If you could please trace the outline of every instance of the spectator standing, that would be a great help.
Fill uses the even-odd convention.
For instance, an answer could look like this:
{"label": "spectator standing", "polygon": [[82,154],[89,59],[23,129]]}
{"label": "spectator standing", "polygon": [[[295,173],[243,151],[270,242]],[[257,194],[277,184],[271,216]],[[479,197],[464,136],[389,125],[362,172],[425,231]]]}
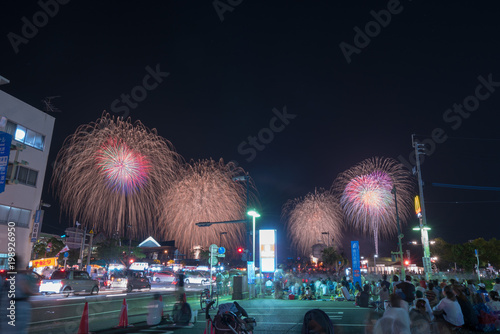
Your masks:
{"label": "spectator standing", "polygon": [[415,287],[411,282],[411,276],[407,275],[406,277],[406,281],[404,282],[399,283],[399,284],[395,286],[400,289],[401,289],[405,296],[404,299],[409,305],[411,305],[415,299]]}

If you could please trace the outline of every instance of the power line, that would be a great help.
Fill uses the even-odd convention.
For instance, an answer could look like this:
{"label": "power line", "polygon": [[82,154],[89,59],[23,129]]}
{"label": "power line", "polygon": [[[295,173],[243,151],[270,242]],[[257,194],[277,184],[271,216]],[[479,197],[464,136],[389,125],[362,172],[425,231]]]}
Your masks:
{"label": "power line", "polygon": [[500,191],[500,187],[496,187],[478,186],[460,185],[450,184],[436,183],[432,183],[432,185],[436,187],[453,188],[459,189],[476,190],[498,191]]}
{"label": "power line", "polygon": [[[456,137],[448,136],[447,139],[464,140],[486,141],[499,141],[500,143],[500,138],[487,138],[469,137]],[[415,136],[420,137],[428,138],[432,138],[432,136],[431,135],[415,134]]]}

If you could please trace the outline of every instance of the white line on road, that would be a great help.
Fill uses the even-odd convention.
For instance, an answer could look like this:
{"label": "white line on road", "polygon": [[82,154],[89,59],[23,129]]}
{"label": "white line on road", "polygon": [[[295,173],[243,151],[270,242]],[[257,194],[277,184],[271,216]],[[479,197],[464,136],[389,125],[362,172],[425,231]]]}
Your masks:
{"label": "white line on road", "polygon": [[[300,324],[303,322],[301,321],[299,322],[259,322],[258,325],[293,325]],[[357,327],[366,327],[366,325],[364,324],[345,324],[337,323],[333,325],[335,326],[334,327],[344,326]]]}
{"label": "white line on road", "polygon": [[[74,297],[69,300],[84,299],[85,299],[85,297]],[[65,299],[56,299],[56,301],[66,301],[70,299],[67,298],[63,298]]]}
{"label": "white line on road", "polygon": [[123,293],[122,294],[118,294],[106,295],[106,297],[110,297],[123,296],[127,296],[127,294]]}

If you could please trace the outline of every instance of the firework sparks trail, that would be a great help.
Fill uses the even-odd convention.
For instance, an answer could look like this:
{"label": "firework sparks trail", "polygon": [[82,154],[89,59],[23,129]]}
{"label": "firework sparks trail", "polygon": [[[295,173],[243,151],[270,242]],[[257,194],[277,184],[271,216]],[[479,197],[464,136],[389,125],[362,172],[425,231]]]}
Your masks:
{"label": "firework sparks trail", "polygon": [[363,232],[374,236],[376,254],[378,254],[378,237],[384,237],[394,234],[397,230],[397,224],[394,199],[391,190],[395,186],[398,193],[398,210],[402,221],[408,219],[412,203],[413,182],[411,174],[399,163],[393,159],[374,157],[363,161],[350,169],[340,174],[335,181],[332,188],[339,194],[340,202],[347,220],[353,227]]}
{"label": "firework sparks trail", "polygon": [[150,130],[138,121],[133,124],[120,118],[116,119],[105,113],[95,122],[80,126],[75,133],[66,139],[56,158],[51,184],[60,201],[62,210],[73,220],[92,227],[109,236],[115,235],[135,237],[143,237],[155,234],[156,229],[155,222],[159,214],[157,200],[172,182],[179,168],[181,159],[169,141],[157,135],[156,129]]}
{"label": "firework sparks trail", "polygon": [[342,216],[340,206],[332,192],[321,189],[313,193],[309,193],[302,198],[297,198],[293,200],[289,200],[283,207],[282,216],[285,220],[288,235],[291,240],[291,246],[295,249],[303,256],[309,256],[312,252],[312,248],[322,237],[322,232],[330,232],[330,237],[333,238],[335,243],[340,244],[342,236]]}
{"label": "firework sparks trail", "polygon": [[165,239],[175,239],[177,247],[186,255],[192,250],[194,246],[200,246],[207,249],[210,244],[219,244],[220,232],[227,232],[222,241],[223,246],[230,249],[235,249],[239,246],[243,246],[246,228],[244,223],[222,224],[215,224],[208,227],[199,227],[194,224],[201,222],[217,222],[234,220],[247,219],[246,212],[246,188],[244,183],[232,181],[232,178],[244,174],[243,169],[238,167],[232,162],[225,164],[223,160],[215,161],[211,159],[207,160],[193,161],[182,169],[172,187],[168,190],[163,198],[162,204],[163,210],[161,218],[162,226],[161,232]]}

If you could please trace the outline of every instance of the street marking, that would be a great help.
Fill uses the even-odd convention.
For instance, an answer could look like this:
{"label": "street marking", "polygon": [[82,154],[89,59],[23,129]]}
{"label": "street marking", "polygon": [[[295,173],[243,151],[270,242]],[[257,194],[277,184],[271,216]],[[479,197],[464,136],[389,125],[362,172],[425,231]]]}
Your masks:
{"label": "street marking", "polygon": [[115,294],[109,295],[105,295],[105,297],[114,297],[121,296],[125,296],[128,294],[123,293],[121,294]]}
{"label": "street marking", "polygon": [[[75,297],[71,298],[71,300],[81,299],[85,299],[87,297]],[[56,299],[56,301],[67,301],[68,299],[69,298],[66,298],[62,299]]]}

